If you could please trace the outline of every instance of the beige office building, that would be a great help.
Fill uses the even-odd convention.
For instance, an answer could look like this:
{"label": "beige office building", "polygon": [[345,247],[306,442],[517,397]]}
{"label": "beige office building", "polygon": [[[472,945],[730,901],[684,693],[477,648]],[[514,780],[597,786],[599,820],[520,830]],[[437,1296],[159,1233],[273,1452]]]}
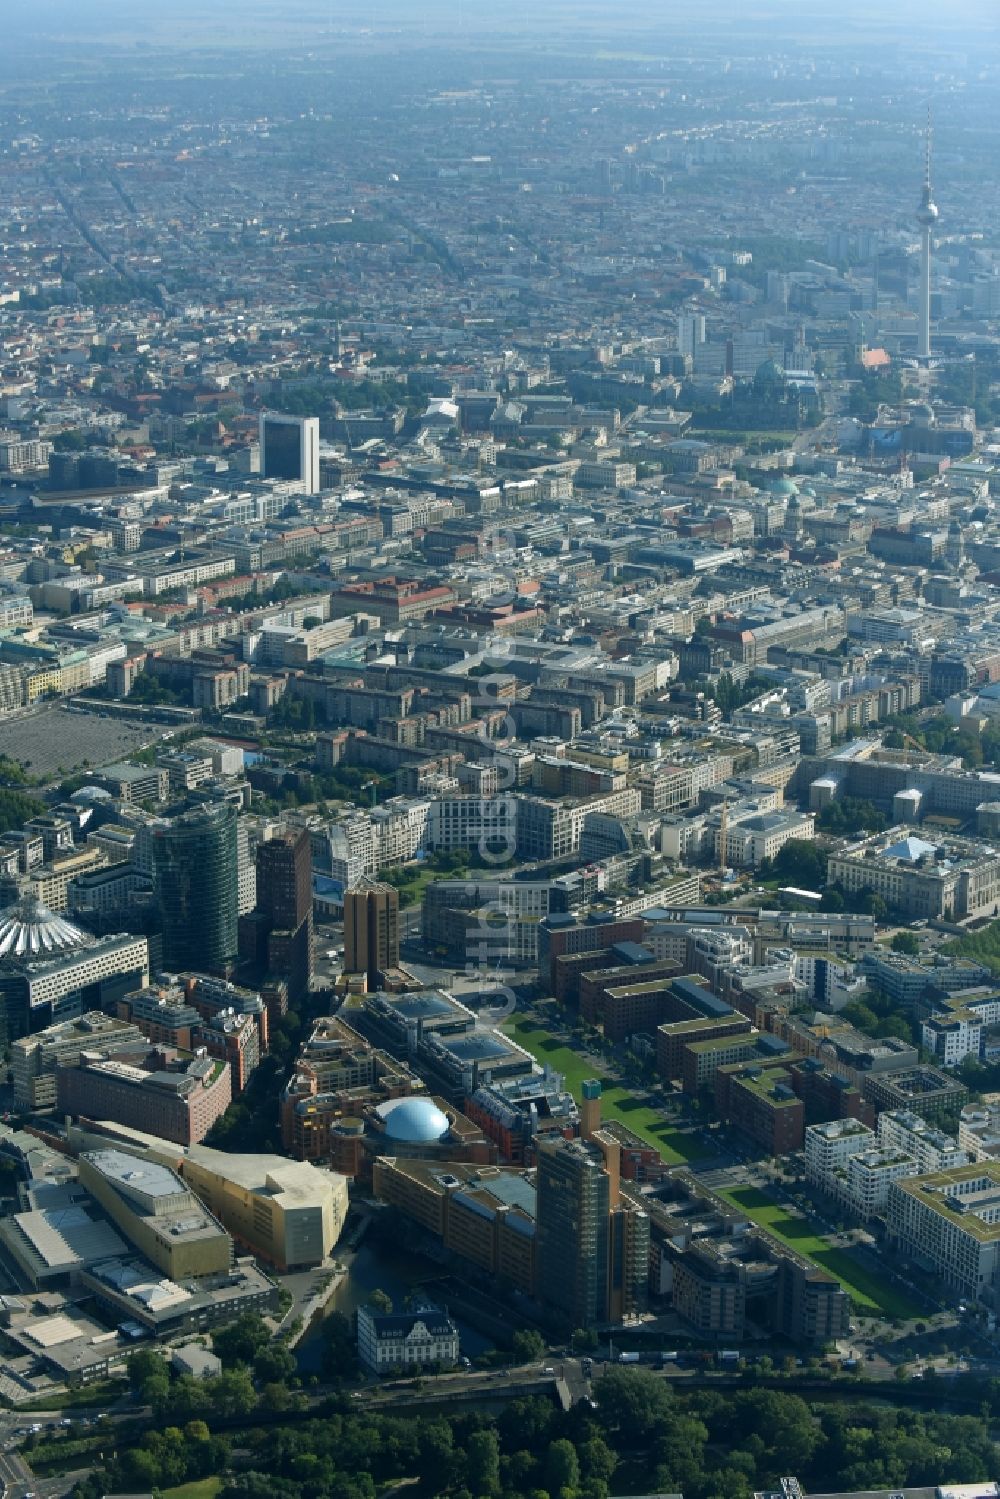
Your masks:
{"label": "beige office building", "polygon": [[363,879],[344,893],[345,973],[367,973],[370,988],[377,986],[381,975],[399,965],[399,894],[393,886],[379,881]]}
{"label": "beige office building", "polygon": [[106,1055],[139,1050],[145,1046],[145,1037],[137,1026],[93,1010],[82,1016],[59,1023],[34,1034],[16,1039],[11,1045],[10,1056],[16,1106],[20,1109],[41,1109],[54,1107],[56,1102],[56,1075],[59,1068],[78,1064],[81,1051],[99,1050]]}

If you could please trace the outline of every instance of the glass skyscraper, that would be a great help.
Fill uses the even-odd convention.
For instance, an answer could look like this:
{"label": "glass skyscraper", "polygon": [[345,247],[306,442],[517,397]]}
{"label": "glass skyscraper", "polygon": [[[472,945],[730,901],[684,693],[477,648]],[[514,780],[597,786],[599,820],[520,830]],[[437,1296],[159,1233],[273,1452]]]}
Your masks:
{"label": "glass skyscraper", "polygon": [[238,929],[238,883],[237,810],[230,802],[196,807],[166,820],[152,831],[153,868],[156,896],[162,920],[163,966],[171,971],[192,970],[228,976],[236,962]]}

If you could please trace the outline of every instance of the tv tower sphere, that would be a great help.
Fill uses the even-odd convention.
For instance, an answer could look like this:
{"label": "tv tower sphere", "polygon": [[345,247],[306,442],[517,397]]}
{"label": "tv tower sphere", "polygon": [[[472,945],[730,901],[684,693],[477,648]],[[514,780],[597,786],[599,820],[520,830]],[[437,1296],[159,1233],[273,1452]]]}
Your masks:
{"label": "tv tower sphere", "polygon": [[916,217],[918,224],[929,227],[935,224],[939,218],[939,209],[930,196],[929,183],[925,188],[923,200],[917,210]]}

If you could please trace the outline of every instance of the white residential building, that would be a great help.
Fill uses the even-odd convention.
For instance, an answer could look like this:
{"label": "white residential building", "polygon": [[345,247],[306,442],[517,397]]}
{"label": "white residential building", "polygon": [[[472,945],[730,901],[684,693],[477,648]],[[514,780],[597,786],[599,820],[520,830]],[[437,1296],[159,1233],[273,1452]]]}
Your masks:
{"label": "white residential building", "polygon": [[427,846],[433,850],[488,847],[497,851],[509,849],[512,858],[516,843],[518,802],[513,796],[503,795],[494,797],[462,796],[436,798],[431,805],[427,833]]}
{"label": "white residential building", "polygon": [[399,1368],[405,1370],[437,1364],[455,1364],[459,1357],[459,1336],[457,1327],[446,1313],[435,1307],[426,1307],[417,1312],[394,1313],[379,1313],[363,1305],[357,1313],[358,1352],[361,1363],[376,1374]]}
{"label": "white residential building", "polygon": [[892,1183],[889,1190],[886,1218],[891,1242],[903,1256],[918,1256],[930,1262],[938,1274],[962,1296],[996,1308],[1000,1291],[1000,1162],[990,1161]]}
{"label": "white residential building", "polygon": [[804,1152],[806,1175],[809,1180],[832,1195],[842,1198],[847,1196],[848,1168],[851,1158],[876,1146],[876,1133],[860,1121],[852,1118],[845,1118],[809,1125],[804,1131]]}
{"label": "white residential building", "polygon": [[343,821],[330,824],[319,832],[311,832],[314,866],[324,872],[328,871],[333,880],[338,881],[346,888],[357,883],[363,876],[373,876],[377,871],[377,848],[374,828],[369,814],[361,813],[347,818]]}
{"label": "white residential building", "polygon": [[935,1063],[946,1068],[957,1067],[968,1055],[978,1059],[981,1053],[984,1022],[982,1016],[970,1009],[946,1012],[933,1015],[922,1023],[921,1032],[922,1045],[932,1054]]}
{"label": "white residential building", "polygon": [[943,1003],[941,1010],[929,1017],[922,1025],[922,1043],[933,1055],[938,1064],[947,1067],[958,1066],[967,1055],[978,1058],[983,1054],[984,1032],[1000,1024],[1000,996],[994,988],[957,991]]}
{"label": "white residential building", "polygon": [[837,1012],[853,999],[862,994],[867,987],[866,976],[856,973],[853,965],[839,962],[827,955],[805,954],[796,954],[794,962],[795,977],[805,984],[812,999],[830,1009]]}
{"label": "white residential building", "polygon": [[29,597],[17,595],[0,596],[0,628],[6,629],[21,626],[31,626],[33,619],[33,607]]}
{"label": "white residential building", "polygon": [[936,1128],[924,1118],[909,1110],[902,1109],[883,1112],[878,1121],[879,1146],[885,1150],[893,1150],[907,1155],[916,1161],[920,1172],[935,1172],[968,1164],[973,1158],[953,1137]]}
{"label": "white residential building", "polygon": [[707,852],[711,833],[707,814],[699,813],[688,816],[677,814],[666,815],[661,822],[659,834],[659,847],[665,857],[683,862]]}
{"label": "white residential building", "polygon": [[890,1183],[919,1174],[917,1164],[912,1158],[898,1151],[874,1148],[852,1156],[848,1164],[848,1175],[846,1201],[849,1209],[866,1221],[872,1217],[886,1212]]}
{"label": "white residential building", "polygon": [[968,1153],[970,1161],[981,1162],[1000,1158],[1000,1107],[995,1104],[979,1103],[966,1105],[961,1111],[958,1129],[958,1145]]}
{"label": "white residential building", "polygon": [[432,804],[429,799],[396,797],[373,809],[370,815],[376,843],[376,861],[379,871],[411,860],[426,846]]}

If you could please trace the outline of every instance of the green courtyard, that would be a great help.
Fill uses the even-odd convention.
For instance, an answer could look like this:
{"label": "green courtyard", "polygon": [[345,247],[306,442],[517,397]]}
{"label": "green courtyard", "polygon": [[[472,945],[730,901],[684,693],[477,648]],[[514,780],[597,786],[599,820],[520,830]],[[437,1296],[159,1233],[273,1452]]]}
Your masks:
{"label": "green courtyard", "polygon": [[223,1485],[223,1478],[213,1476],[202,1479],[191,1481],[162,1491],[162,1499],[213,1499]]}
{"label": "green courtyard", "polygon": [[860,1313],[906,1319],[920,1316],[924,1309],[915,1300],[883,1278],[865,1269],[850,1251],[831,1247],[815,1231],[807,1219],[795,1216],[766,1193],[756,1188],[747,1187],[720,1191],[720,1196],[745,1213],[751,1220],[837,1278],[853,1298]]}
{"label": "green courtyard", "polygon": [[[808,1219],[797,1217],[766,1193],[755,1187],[726,1189],[719,1194],[756,1223],[839,1280],[862,1314],[904,1319],[919,1317],[925,1309],[913,1298],[861,1264],[851,1251],[832,1247],[815,1231]],[[598,1075],[603,1087],[602,1116],[618,1121],[658,1150],[665,1162],[672,1165],[703,1159],[709,1152],[699,1135],[675,1128],[655,1109],[640,1102],[625,1088]],[[595,1075],[594,1066],[532,1019],[514,1016],[503,1027],[521,1046],[565,1076],[567,1086],[579,1102],[583,1081]]]}
{"label": "green courtyard", "polygon": [[[671,1126],[658,1110],[642,1103],[625,1088],[602,1077],[602,1113],[604,1118],[615,1120],[630,1129],[658,1151],[665,1163],[672,1165],[702,1159],[708,1152],[700,1137]],[[503,1028],[521,1045],[543,1063],[547,1063],[565,1076],[567,1086],[576,1099],[581,1100],[581,1083],[595,1075],[593,1067],[541,1026],[525,1018],[513,1017]]]}

